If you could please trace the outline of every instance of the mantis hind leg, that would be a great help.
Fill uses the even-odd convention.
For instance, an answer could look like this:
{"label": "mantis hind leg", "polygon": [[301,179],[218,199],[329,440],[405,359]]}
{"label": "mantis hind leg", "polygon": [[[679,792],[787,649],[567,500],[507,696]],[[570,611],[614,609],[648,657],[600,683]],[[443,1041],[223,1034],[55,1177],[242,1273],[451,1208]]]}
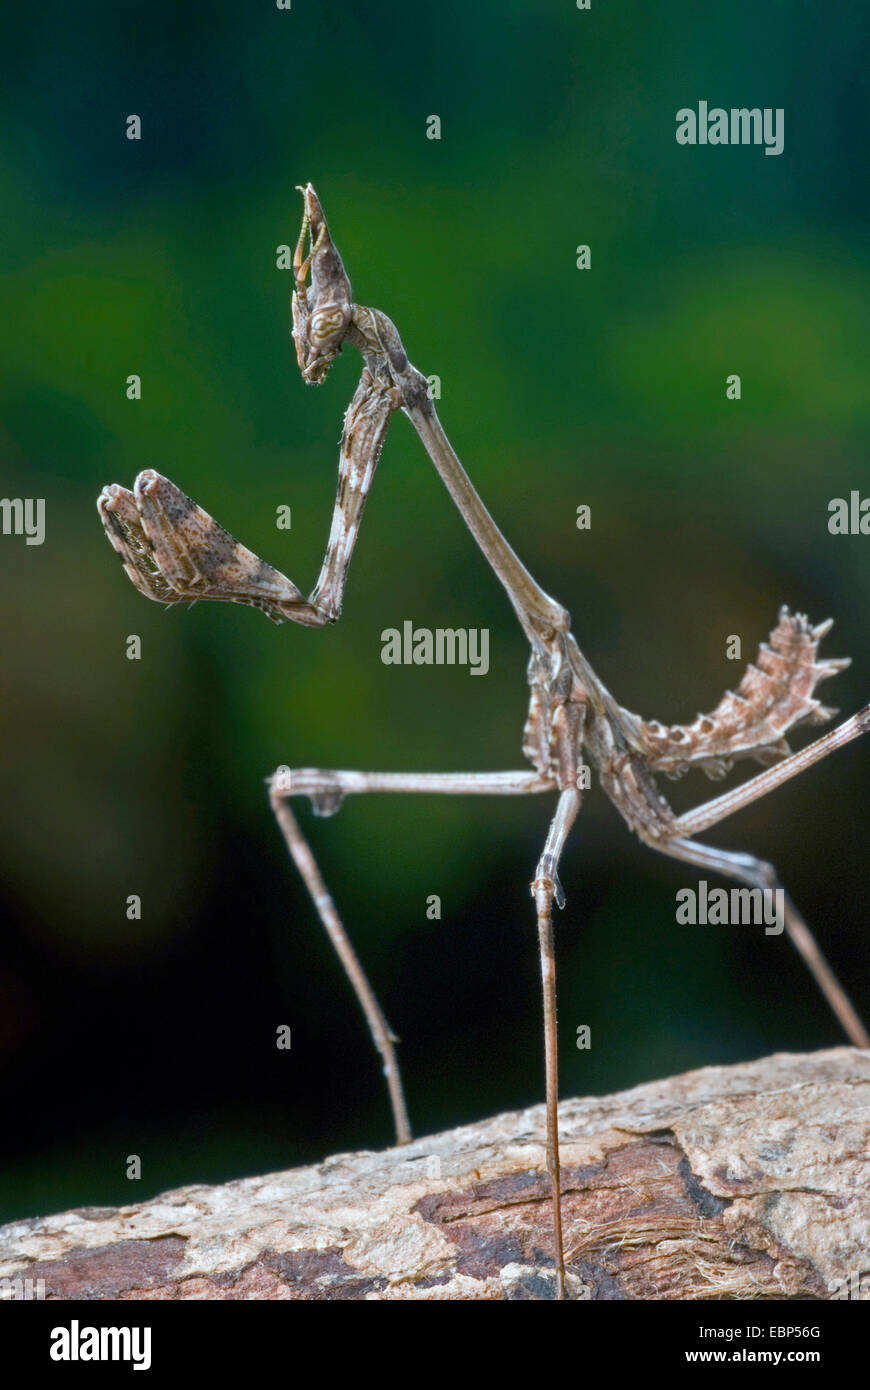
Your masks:
{"label": "mantis hind leg", "polygon": [[703,845],[689,839],[654,841],[650,839],[646,842],[668,856],[739,881],[750,887],[783,894],[783,923],[790,939],[807,966],[835,1016],[855,1047],[870,1048],[870,1036],[846,993],[818,945],[815,938],[781,884],[776,871],[771,864],[756,857]]}

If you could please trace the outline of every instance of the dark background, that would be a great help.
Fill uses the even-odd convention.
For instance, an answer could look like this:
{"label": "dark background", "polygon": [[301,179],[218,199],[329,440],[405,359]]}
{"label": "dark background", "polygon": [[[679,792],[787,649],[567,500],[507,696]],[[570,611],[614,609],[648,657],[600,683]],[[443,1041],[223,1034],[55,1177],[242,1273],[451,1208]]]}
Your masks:
{"label": "dark background", "polygon": [[[509,609],[406,421],[396,419],[376,478],[339,626],[323,632],[273,627],[249,608],[206,604],[164,612],[135,593],[102,535],[93,503],[102,485],[156,466],[307,592],[317,574],[331,513],[341,420],[359,371],[347,352],[318,392],[302,386],[288,337],[289,273],[276,269],[276,246],[296,241],[300,182],[315,182],[359,299],[395,317],[413,362],[442,379],[441,419],[485,499],[539,581],[572,610],[577,640],[621,703],[662,720],[691,719],[740,678],[724,639],[738,633],[748,661],[784,603],[838,623],[824,650],[855,661],[822,695],[850,712],[870,697],[870,538],[829,536],[827,502],[869,485],[866,8],[844,3],[606,3],[340,4],[298,0],[284,13],[265,3],[42,6],[4,19],[2,493],[47,499],[46,544],[3,536],[0,1042],[3,1218],[130,1199],[126,1155],[143,1156],[142,1196],[183,1182],[223,1180],[391,1140],[388,1105],[364,1024],[268,813],[263,780],[277,764],[418,770],[520,767],[526,647]],[[352,799],[333,822],[302,819],[395,1030],[417,1133],[539,1101],[543,1092],[536,944],[528,883],[547,828],[548,800]],[[692,1067],[841,1043],[840,1031],[787,941],[752,929],[677,926],[674,894],[698,876],[639,847],[597,789],[590,795],[562,866],[569,906],[558,920],[562,1094],[609,1091]],[[856,744],[707,835],[708,841],[772,858],[865,1016],[870,1012],[865,896],[870,865],[866,745]],[[785,149],[678,147],[674,113],[699,102],[785,108]],[[380,632],[409,618],[418,626],[489,627],[492,670],[382,665]],[[673,791],[680,808],[717,791],[697,773]],[[742,375],[743,400],[725,401],[725,376]],[[125,378],[142,375],[143,401],[125,400]],[[592,1052],[573,1047],[578,1024],[592,1025]],[[575,529],[577,504],[592,505],[592,532]],[[574,268],[579,242],[592,244],[592,271]],[[142,142],[124,138],[128,113],[142,116]],[[292,1051],[275,1051],[277,1025],[292,1027]],[[129,893],[142,895],[142,921],[125,919]],[[425,139],[427,115],[443,119],[441,142]],[[292,531],[275,529],[278,505],[292,506]],[[142,637],[142,661],[124,657],[131,633]],[[431,893],[442,896],[442,921],[424,915]]]}

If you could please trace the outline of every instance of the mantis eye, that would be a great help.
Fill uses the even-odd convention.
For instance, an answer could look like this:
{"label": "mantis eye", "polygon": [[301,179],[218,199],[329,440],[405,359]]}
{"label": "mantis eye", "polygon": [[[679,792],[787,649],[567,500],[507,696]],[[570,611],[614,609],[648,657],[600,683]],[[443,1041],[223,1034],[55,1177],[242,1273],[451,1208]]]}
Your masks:
{"label": "mantis eye", "polygon": [[337,306],[316,311],[311,318],[310,329],[310,338],[317,343],[324,343],[332,337],[342,332],[346,324],[347,316],[344,310]]}

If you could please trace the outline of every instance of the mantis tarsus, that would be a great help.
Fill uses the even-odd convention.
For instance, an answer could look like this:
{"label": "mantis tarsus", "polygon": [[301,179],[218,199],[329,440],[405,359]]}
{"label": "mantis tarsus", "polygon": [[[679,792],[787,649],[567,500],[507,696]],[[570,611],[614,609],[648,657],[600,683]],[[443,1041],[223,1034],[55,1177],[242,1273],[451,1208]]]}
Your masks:
{"label": "mantis tarsus", "polygon": [[[315,628],[336,621],[365,502],[392,413],[400,409],[411,421],[473,536],[503,585],[532,650],[527,671],[532,695],[521,748],[534,770],[470,774],[375,773],[281,769],[270,781],[270,800],[286,842],[364,1010],[387,1080],[398,1144],[409,1141],[410,1130],[392,1034],[289,804],[290,796],[308,796],[316,814],[331,814],[348,793],[419,792],[491,795],[559,794],[546,841],[531,884],[537,917],[543,995],[547,1117],[546,1157],[553,1198],[555,1297],[566,1297],[561,1220],[553,904],[565,905],[557,866],[580,805],[584,751],[610,800],[645,844],[681,861],[763,890],[779,887],[774,867],[757,858],[701,845],[693,838],[869,729],[870,705],[795,755],[784,737],[797,723],[822,721],[833,716],[813,695],[817,684],[849,663],[817,657],[817,648],[831,622],[813,628],[804,617],[781,610],[776,628],[737,688],[691,725],[666,727],[621,708],[592,670],[571,633],[570,614],[539,587],[500,532],[456,456],[435,413],[427,381],[409,362],[394,324],[383,312],[357,304],[313,187],[305,186],[303,220],[294,258],[293,330],[299,367],[305,382],[321,383],[345,342],[359,349],[365,366],[345,418],[341,443],[338,488],[327,549],[316,586],[308,599],[292,582],[241,545],[170,481],[150,469],[139,474],[132,493],[117,485],[106,486],[97,502],[103,525],[131,580],[144,595],[165,604],[205,598],[257,606],[277,623],[287,619]],[[657,772],[675,778],[693,767],[719,778],[740,758],[753,758],[766,768],[741,786],[680,816],[674,813],[655,784]],[[869,1047],[869,1036],[794,905],[785,897],[785,927],[853,1044]]]}

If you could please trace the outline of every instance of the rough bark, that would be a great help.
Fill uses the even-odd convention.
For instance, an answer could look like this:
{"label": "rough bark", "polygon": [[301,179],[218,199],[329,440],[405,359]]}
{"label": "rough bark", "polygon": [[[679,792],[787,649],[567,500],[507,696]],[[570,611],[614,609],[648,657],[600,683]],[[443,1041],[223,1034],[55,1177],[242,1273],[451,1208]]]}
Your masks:
{"label": "rough bark", "polygon": [[[88,1208],[0,1227],[0,1277],[42,1279],[47,1299],[528,1299],[552,1297],[551,1216],[543,1158],[544,1111],[537,1106],[419,1140],[407,1148],[339,1155],[315,1166],[212,1186],[189,1186],[119,1208]],[[571,1296],[592,1299],[827,1299],[838,1287],[870,1294],[870,1218],[867,1135],[870,1130],[870,1053],[843,1048],[810,1055],[776,1055],[745,1065],[707,1068],[606,1097],[565,1101],[561,1107],[565,1231]]]}

